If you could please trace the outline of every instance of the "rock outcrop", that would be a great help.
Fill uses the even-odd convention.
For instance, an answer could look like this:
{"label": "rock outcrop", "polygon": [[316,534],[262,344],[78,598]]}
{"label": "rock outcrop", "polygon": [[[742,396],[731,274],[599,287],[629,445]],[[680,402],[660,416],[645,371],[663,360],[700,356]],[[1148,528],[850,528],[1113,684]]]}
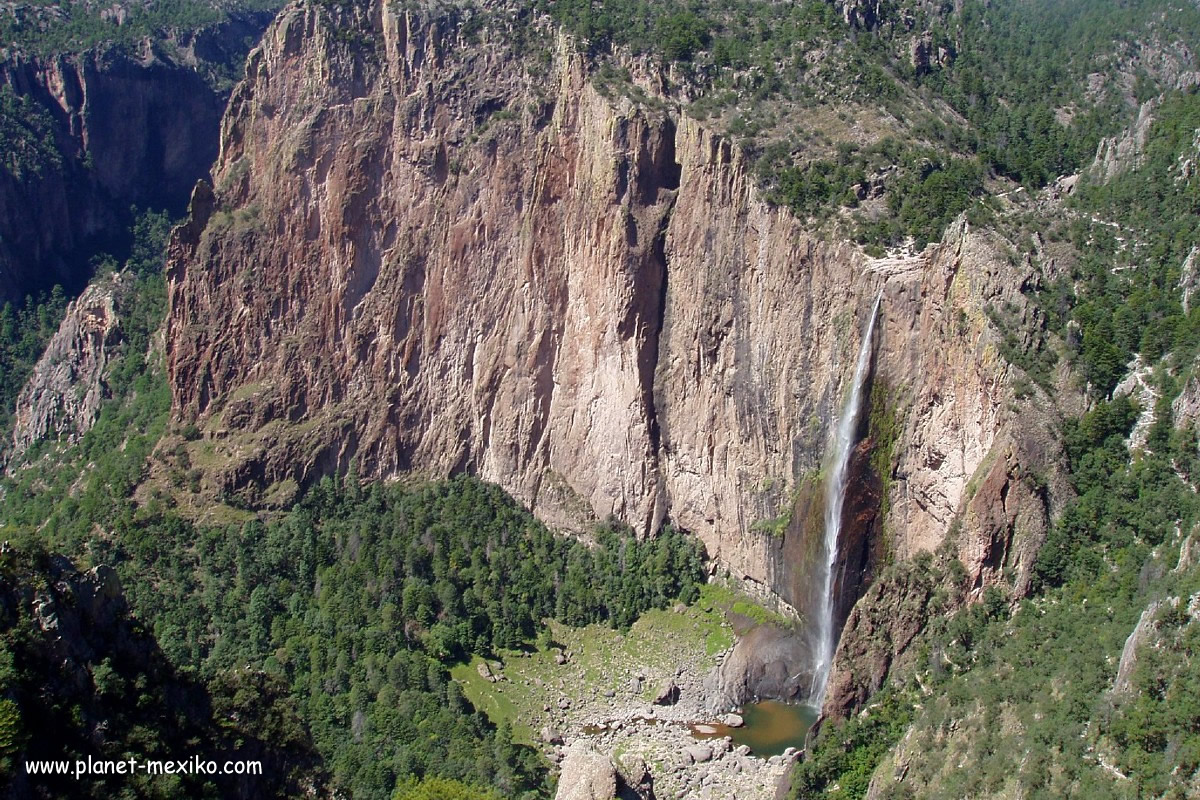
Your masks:
{"label": "rock outcrop", "polygon": [[586,741],[578,740],[568,748],[559,779],[555,800],[616,800],[620,779],[618,771],[610,758],[597,752]]}
{"label": "rock outcrop", "polygon": [[[4,708],[6,757],[17,763],[26,760],[109,760],[163,758],[162,753],[191,751],[200,760],[261,759],[264,773],[251,783],[238,776],[193,777],[172,785],[174,794],[236,798],[319,796],[314,789],[328,781],[304,728],[280,693],[248,669],[226,674],[213,684],[230,695],[216,695],[226,711],[214,714],[215,696],[193,678],[176,672],[148,630],[132,613],[115,570],[103,564],[81,572],[65,558],[5,543],[0,546],[0,636],[4,636],[6,663],[16,665],[7,671],[1,704]],[[79,783],[73,775],[31,776],[23,770],[5,770],[0,776],[0,795],[17,800],[77,796]],[[116,797],[128,788],[128,774],[89,775],[96,794]],[[289,727],[284,741],[262,740],[258,713],[270,713]]]}
{"label": "rock outcrop", "polygon": [[845,623],[827,688],[823,714],[842,719],[863,703],[880,688],[896,661],[903,656],[914,639],[923,628],[929,613],[929,604],[936,587],[928,570],[916,565],[904,564],[870,586],[853,609]]}
{"label": "rock outcrop", "polygon": [[123,279],[128,281],[128,276],[117,275],[91,285],[69,306],[57,332],[52,337],[17,399],[11,450],[7,455],[10,463],[18,461],[28,448],[45,437],[73,443],[91,428],[108,393],[106,381],[108,361],[121,336],[116,297]]}
{"label": "rock outcrop", "polygon": [[[535,66],[512,49],[502,20],[464,28],[465,11],[429,12],[379,2],[344,9],[297,3],[283,10],[251,57],[225,119],[213,186],[201,185],[171,247],[166,348],[175,420],[203,428],[208,491],[254,505],[279,486],[353,468],[364,478],[469,471],[500,484],[554,526],[579,531],[612,514],[648,535],[666,518],[697,534],[721,567],[805,613],[804,567],[782,554],[804,551],[819,527],[761,523],[796,518],[796,489],[818,472],[872,300],[884,289],[873,376],[900,428],[891,463],[876,477],[877,510],[855,508],[855,571],[869,571],[875,541],[900,560],[940,546],[955,519],[962,523],[954,546],[977,588],[1027,573],[1060,483],[1031,469],[1057,457],[1051,413],[1017,409],[989,305],[1014,308],[1031,330],[1042,324],[1020,291],[1031,267],[1010,264],[1007,244],[960,221],[920,256],[871,260],[850,244],[820,240],[791,214],[764,201],[739,150],[661,97],[662,78],[639,61],[629,65],[638,91],[598,90],[569,41],[542,30],[545,61]],[[858,580],[844,583],[843,609],[861,591]]]}
{"label": "rock outcrop", "polygon": [[709,713],[715,716],[739,707],[761,696],[790,700],[801,699],[812,685],[812,673],[807,646],[803,637],[768,625],[758,625],[741,636],[729,655],[704,680],[704,691]]}
{"label": "rock outcrop", "polygon": [[1138,663],[1140,651],[1153,646],[1157,637],[1157,616],[1164,604],[1178,604],[1178,597],[1150,603],[1142,612],[1135,627],[1124,644],[1111,692],[1116,695],[1133,691],[1131,680]]}

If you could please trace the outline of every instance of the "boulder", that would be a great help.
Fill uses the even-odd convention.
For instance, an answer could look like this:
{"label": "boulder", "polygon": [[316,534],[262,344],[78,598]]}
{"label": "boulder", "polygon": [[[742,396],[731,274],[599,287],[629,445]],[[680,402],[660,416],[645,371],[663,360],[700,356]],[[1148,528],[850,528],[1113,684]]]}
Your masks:
{"label": "boulder", "polygon": [[696,764],[708,762],[712,759],[713,753],[712,748],[706,744],[698,744],[685,748],[684,753],[692,764]]}
{"label": "boulder", "polygon": [[653,702],[658,705],[673,705],[679,700],[680,694],[680,689],[673,679],[668,679],[656,694]]}
{"label": "boulder", "polygon": [[[617,765],[620,778],[624,786],[631,790],[638,798],[653,798],[653,779],[647,762],[640,756],[636,754],[627,754],[618,759]],[[624,793],[621,797],[626,797],[628,793]]]}
{"label": "boulder", "polygon": [[610,759],[597,752],[586,741],[578,740],[570,746],[563,761],[555,800],[616,800],[618,788],[618,772]]}

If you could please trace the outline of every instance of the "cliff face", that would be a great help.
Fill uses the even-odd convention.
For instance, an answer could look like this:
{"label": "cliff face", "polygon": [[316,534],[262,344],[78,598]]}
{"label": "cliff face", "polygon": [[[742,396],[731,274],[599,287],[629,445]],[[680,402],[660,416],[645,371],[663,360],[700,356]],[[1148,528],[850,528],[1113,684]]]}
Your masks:
{"label": "cliff face", "polygon": [[0,168],[0,300],[18,300],[59,283],[72,292],[81,289],[89,274],[88,258],[99,250],[121,248],[119,232],[132,205],[182,211],[195,181],[206,174],[218,152],[218,132],[226,96],[206,73],[227,61],[240,62],[249,38],[257,36],[269,19],[249,17],[162,42],[145,41],[138,53],[103,47],[82,53],[44,57],[13,54],[0,61],[0,89],[26,101],[30,110],[46,121],[47,148],[28,169]]}
{"label": "cliff face", "polygon": [[47,436],[74,442],[91,428],[108,393],[105,381],[110,356],[121,335],[115,295],[120,286],[121,275],[92,284],[69,306],[59,329],[51,339],[17,399],[10,461],[18,461],[29,447]]}
{"label": "cliff face", "polygon": [[[600,93],[568,42],[552,38],[545,63],[516,56],[488,29],[473,43],[454,17],[426,18],[382,3],[354,12],[297,4],[283,10],[253,55],[225,119],[213,186],[196,189],[190,221],[176,232],[169,259],[168,365],[177,421],[198,423],[205,432],[192,461],[209,465],[208,490],[259,503],[286,485],[354,466],[364,478],[467,470],[499,483],[551,523],[569,529],[612,514],[648,534],[666,517],[697,534],[722,566],[804,610],[804,565],[786,557],[822,531],[802,524],[801,487],[818,472],[874,296],[884,290],[872,379],[900,427],[893,465],[875,480],[886,514],[855,506],[859,544],[875,539],[899,559],[940,546],[957,518],[954,547],[976,587],[1000,580],[1005,568],[1025,576],[1044,527],[1050,490],[1024,478],[1026,465],[1052,460],[1048,421],[1034,414],[1017,419],[1007,366],[984,306],[1006,304],[1030,316],[1020,292],[1024,267],[1009,264],[1006,245],[959,223],[922,255],[873,261],[851,246],[810,236],[804,222],[762,200],[737,149],[662,100],[631,101],[660,89],[653,70],[632,63],[635,88]],[[863,544],[855,557],[864,565],[881,555]]]}

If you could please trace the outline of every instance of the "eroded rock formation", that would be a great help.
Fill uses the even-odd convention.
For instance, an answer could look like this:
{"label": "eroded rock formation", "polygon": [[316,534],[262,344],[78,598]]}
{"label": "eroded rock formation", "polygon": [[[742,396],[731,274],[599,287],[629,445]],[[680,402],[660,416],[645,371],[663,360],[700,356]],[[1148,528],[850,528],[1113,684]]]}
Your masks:
{"label": "eroded rock formation", "polygon": [[214,73],[242,60],[248,44],[266,25],[270,17],[258,13],[157,42],[146,40],[135,54],[118,47],[101,47],[77,54],[42,57],[8,51],[0,64],[0,90],[24,99],[47,126],[44,152],[23,154],[29,163],[18,169],[8,162],[0,172],[0,300],[20,301],[58,283],[72,293],[80,290],[89,276],[89,256],[122,246],[121,228],[127,224],[131,206],[182,212],[194,183],[207,173],[218,152],[218,133],[227,93]]}
{"label": "eroded rock formation", "polygon": [[57,332],[52,337],[17,399],[12,444],[7,460],[18,461],[28,448],[45,437],[74,442],[91,428],[107,395],[106,376],[109,359],[121,335],[115,298],[123,277],[118,275],[92,284],[69,306]]}
{"label": "eroded rock formation", "polygon": [[874,541],[900,560],[951,542],[977,590],[1001,580],[1006,569],[1025,582],[1057,488],[1053,474],[1034,476],[1029,466],[1055,460],[1050,414],[1018,412],[988,306],[1004,304],[1040,324],[1020,292],[1028,267],[1009,263],[1007,244],[960,221],[923,254],[872,261],[853,246],[812,236],[804,222],[763,200],[737,147],[677,110],[653,70],[631,61],[633,86],[600,91],[569,41],[546,32],[543,62],[512,52],[505,30],[474,26],[470,43],[457,11],[434,16],[384,3],[341,10],[297,3],[282,12],[252,56],[226,116],[213,186],[201,185],[170,252],[167,354],[176,421],[201,425],[208,491],[258,503],[282,485],[352,468],[365,478],[469,471],[499,483],[553,525],[577,530],[612,514],[648,535],[667,517],[697,534],[723,568],[804,611],[802,564],[780,558],[821,530],[763,521],[807,518],[796,489],[816,476],[874,294],[884,291],[873,379],[900,428],[893,459],[873,485],[883,513],[853,504],[848,556],[868,570]]}

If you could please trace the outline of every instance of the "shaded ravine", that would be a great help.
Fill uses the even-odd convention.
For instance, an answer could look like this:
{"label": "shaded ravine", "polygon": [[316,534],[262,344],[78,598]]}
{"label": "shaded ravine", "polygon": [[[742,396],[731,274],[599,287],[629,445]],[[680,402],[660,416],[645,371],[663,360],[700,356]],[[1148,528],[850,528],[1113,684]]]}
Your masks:
{"label": "shaded ravine", "polygon": [[21,153],[0,170],[0,301],[18,302],[61,285],[68,296],[79,294],[92,276],[94,256],[105,252],[120,261],[127,255],[134,212],[152,209],[182,215],[196,181],[207,176],[219,152],[221,123],[230,91],[221,74],[239,75],[247,52],[257,42],[274,15],[270,12],[232,13],[228,19],[196,29],[164,32],[162,40],[147,39],[135,54],[119,43],[99,44],[83,52],[40,56],[13,50],[0,59],[0,94],[17,140],[4,142]]}

